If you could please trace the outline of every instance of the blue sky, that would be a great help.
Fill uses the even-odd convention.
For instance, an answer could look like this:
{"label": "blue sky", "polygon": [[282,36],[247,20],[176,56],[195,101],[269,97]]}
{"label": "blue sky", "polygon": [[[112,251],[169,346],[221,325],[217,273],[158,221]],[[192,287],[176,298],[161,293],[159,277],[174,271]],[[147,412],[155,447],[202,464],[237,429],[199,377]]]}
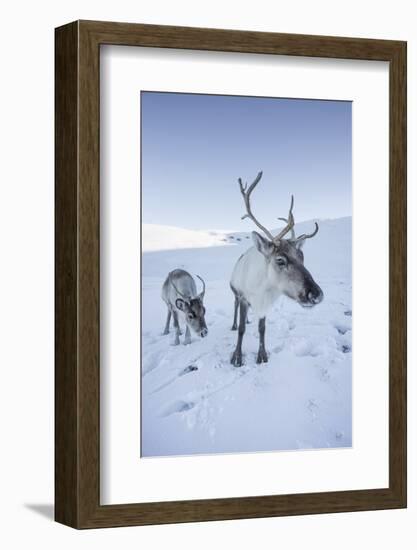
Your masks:
{"label": "blue sky", "polygon": [[276,219],[287,215],[291,193],[295,198],[294,214],[296,222],[317,218],[335,218],[351,215],[352,198],[351,193],[352,160],[351,145],[351,102],[147,92],[141,92],[142,202],[143,222],[175,226],[193,229],[229,229],[245,231],[253,228],[252,221],[240,219],[245,211],[237,180],[251,183],[259,171],[263,170],[263,177],[252,195],[252,208],[255,216],[265,225],[273,229],[281,224]]}

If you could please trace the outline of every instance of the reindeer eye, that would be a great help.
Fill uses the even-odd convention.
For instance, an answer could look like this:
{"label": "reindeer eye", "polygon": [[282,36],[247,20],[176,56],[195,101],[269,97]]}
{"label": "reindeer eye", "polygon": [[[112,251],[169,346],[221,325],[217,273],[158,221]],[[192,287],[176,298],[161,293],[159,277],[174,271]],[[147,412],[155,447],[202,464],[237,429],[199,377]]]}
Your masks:
{"label": "reindeer eye", "polygon": [[192,320],[195,316],[195,314],[193,313],[189,313],[188,315],[188,319]]}
{"label": "reindeer eye", "polygon": [[276,261],[276,264],[280,267],[285,267],[287,264],[286,260],[282,257],[277,257],[275,261]]}

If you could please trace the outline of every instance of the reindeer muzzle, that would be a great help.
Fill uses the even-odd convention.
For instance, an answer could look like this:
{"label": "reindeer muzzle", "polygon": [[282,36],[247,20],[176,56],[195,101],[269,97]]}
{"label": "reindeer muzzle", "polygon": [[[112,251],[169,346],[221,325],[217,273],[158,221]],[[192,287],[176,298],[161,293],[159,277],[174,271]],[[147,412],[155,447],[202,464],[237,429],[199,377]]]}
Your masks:
{"label": "reindeer muzzle", "polygon": [[323,293],[320,287],[317,286],[317,287],[310,290],[307,294],[308,305],[311,307],[320,303],[323,299]]}

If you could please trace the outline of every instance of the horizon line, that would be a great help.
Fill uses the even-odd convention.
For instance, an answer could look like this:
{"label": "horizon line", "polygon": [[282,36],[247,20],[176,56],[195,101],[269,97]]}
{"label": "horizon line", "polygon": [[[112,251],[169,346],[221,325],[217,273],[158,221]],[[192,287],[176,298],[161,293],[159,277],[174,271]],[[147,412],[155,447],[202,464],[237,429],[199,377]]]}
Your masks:
{"label": "horizon line", "polygon": [[[147,225],[152,225],[161,227],[181,229],[186,231],[207,232],[230,233],[230,232],[239,233],[249,233],[257,229],[254,227],[247,230],[241,229],[232,229],[206,228],[190,228],[176,225],[147,222],[142,221],[140,226]],[[311,218],[304,220],[296,221],[294,226],[304,223],[313,222],[322,222],[339,220],[345,218],[352,218],[352,214],[348,215],[333,218]],[[273,227],[271,231],[274,231],[280,229],[280,227]]]}

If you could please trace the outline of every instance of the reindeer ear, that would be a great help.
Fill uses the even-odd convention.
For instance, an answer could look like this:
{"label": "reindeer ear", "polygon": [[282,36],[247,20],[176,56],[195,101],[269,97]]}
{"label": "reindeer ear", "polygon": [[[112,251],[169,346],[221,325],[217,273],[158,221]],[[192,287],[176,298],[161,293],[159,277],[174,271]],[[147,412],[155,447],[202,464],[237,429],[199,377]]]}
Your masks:
{"label": "reindeer ear", "polygon": [[262,236],[258,233],[254,231],[252,233],[252,238],[255,245],[258,251],[264,255],[265,257],[269,257],[272,253],[274,249],[274,247],[273,243]]}
{"label": "reindeer ear", "polygon": [[185,301],[183,299],[179,298],[175,300],[175,304],[176,306],[179,310],[184,311],[185,309]]}
{"label": "reindeer ear", "polygon": [[305,239],[301,239],[301,240],[296,241],[296,248],[299,250],[301,250],[303,247],[305,243]]}

